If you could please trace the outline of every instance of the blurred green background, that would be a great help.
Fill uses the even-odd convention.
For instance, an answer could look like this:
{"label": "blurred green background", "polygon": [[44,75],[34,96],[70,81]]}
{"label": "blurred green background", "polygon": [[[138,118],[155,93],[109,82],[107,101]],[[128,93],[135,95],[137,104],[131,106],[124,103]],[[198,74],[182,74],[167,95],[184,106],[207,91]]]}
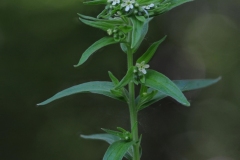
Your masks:
{"label": "blurred green background", "polygon": [[[80,0],[65,1],[49,0],[17,0],[0,0],[0,9],[0,116],[1,123],[0,132],[0,160],[100,160],[108,146],[105,142],[89,141],[80,138],[79,134],[90,134],[102,132],[100,128],[114,129],[118,126],[129,128],[128,108],[122,103],[99,95],[85,94],[72,96],[42,107],[36,107],[36,104],[48,98],[57,92],[74,85],[88,81],[101,80],[109,80],[107,73],[108,69],[120,78],[125,74],[126,70],[125,54],[121,52],[118,45],[109,46],[100,50],[85,64],[78,68],[74,68],[84,50],[94,42],[107,34],[100,30],[89,27],[79,22],[76,13],[94,16],[98,14],[103,7],[84,6]],[[158,53],[150,63],[150,67],[174,79],[215,78],[222,75],[222,80],[217,84],[206,89],[185,93],[192,105],[189,109],[168,98],[144,110],[139,113],[139,129],[143,136],[142,144],[143,152],[142,160],[238,160],[240,156],[240,70],[240,0],[197,0],[186,4],[156,18],[151,22],[149,33],[136,56],[142,54],[151,43],[168,34],[167,40],[158,49]]]}

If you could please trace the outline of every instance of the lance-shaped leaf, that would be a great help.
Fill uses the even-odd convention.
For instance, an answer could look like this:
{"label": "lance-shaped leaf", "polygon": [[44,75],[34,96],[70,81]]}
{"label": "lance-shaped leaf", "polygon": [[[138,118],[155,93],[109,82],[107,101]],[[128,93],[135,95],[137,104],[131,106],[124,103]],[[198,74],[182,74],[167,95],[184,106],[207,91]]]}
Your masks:
{"label": "lance-shaped leaf", "polygon": [[77,14],[80,16],[79,19],[81,21],[87,25],[107,31],[109,29],[113,29],[116,25],[120,25],[122,29],[122,30],[127,32],[131,31],[131,26],[125,25],[124,24],[123,20],[119,18],[120,19],[100,19],[88,16],[83,15],[81,14]]}
{"label": "lance-shaped leaf", "polygon": [[[136,39],[136,43],[135,46],[131,47],[133,51],[133,53],[135,53],[144,39],[148,31],[149,26],[149,22],[153,19],[151,18],[150,18],[146,19],[146,20],[141,28],[138,29],[141,29],[137,31],[138,33],[139,35],[140,33],[140,37],[135,37],[139,39],[137,41]],[[140,21],[140,23],[144,23],[142,22]],[[134,28],[133,29],[134,31]]]}
{"label": "lance-shaped leaf", "polygon": [[123,78],[118,84],[119,85],[115,86],[115,89],[119,89],[125,86],[131,81],[133,80],[134,70],[134,69],[132,66],[127,72],[125,76]]}
{"label": "lance-shaped leaf", "polygon": [[88,92],[98,94],[105,95],[105,96],[120,100],[124,100],[120,98],[113,95],[110,90],[114,88],[114,86],[112,82],[107,82],[95,81],[93,82],[89,82],[81,84],[71,87],[59,92],[50,98],[36,105],[45,105],[51,102],[64,97],[79,93],[84,93]]}
{"label": "lance-shaped leaf", "polygon": [[132,142],[128,142],[120,140],[121,141],[117,141],[111,144],[107,150],[103,158],[103,160],[122,160],[122,159],[127,152],[128,150],[135,142],[131,141]]}
{"label": "lance-shaped leaf", "polygon": [[83,2],[84,4],[93,5],[106,4],[107,4],[107,0],[93,0],[89,1]]}
{"label": "lance-shaped leaf", "polygon": [[166,0],[160,4],[159,7],[154,8],[156,9],[151,10],[151,12],[149,14],[150,16],[154,16],[162,14],[172,9],[185,3],[193,1],[194,0]]}
{"label": "lance-shaped leaf", "polygon": [[187,100],[186,98],[178,87],[168,78],[164,75],[156,71],[152,70],[148,70],[147,75],[146,73],[146,78],[145,85],[156,90],[165,94],[171,97],[180,103],[186,106],[190,106],[190,104]]}
{"label": "lance-shaped leaf", "polygon": [[[213,79],[203,79],[185,80],[173,80],[173,81],[178,87],[181,91],[189,91],[204,88],[214,84],[218,82],[221,78],[220,76],[219,78]],[[144,104],[140,106],[139,110],[141,110],[160,100],[166,97],[167,97],[167,95],[161,92],[158,92],[151,100]],[[148,92],[151,92],[152,90],[153,89],[149,89]],[[139,99],[138,97],[137,99]]]}
{"label": "lance-shaped leaf", "polygon": [[138,58],[137,63],[140,63],[144,61],[146,62],[144,63],[148,63],[151,59],[155,53],[158,47],[166,38],[166,37],[165,35],[162,39],[152,44],[148,49],[142,56]]}
{"label": "lance-shaped leaf", "polygon": [[147,31],[145,30],[149,28],[145,28],[148,27],[144,24],[148,23],[146,19],[146,21],[141,21],[139,20],[135,17],[131,17],[131,20],[133,27],[132,33],[131,48],[135,48],[138,43],[139,45],[139,41],[141,41],[144,37],[145,36]]}
{"label": "lance-shaped leaf", "polygon": [[[112,134],[102,133],[104,134],[100,134],[84,135],[80,135],[82,138],[86,139],[97,140],[101,140],[106,142],[110,144],[110,145],[115,142],[118,141],[122,140],[121,139],[121,138]],[[130,148],[127,153],[123,156],[129,160],[132,160],[132,156]]]}
{"label": "lance-shaped leaf", "polygon": [[104,37],[102,38],[90,46],[82,55],[77,65],[74,65],[74,67],[77,67],[83,64],[94,52],[103,47],[108,45],[117,43],[119,43],[115,41],[113,37]]}
{"label": "lance-shaped leaf", "polygon": [[170,10],[185,3],[193,1],[194,0],[169,0],[165,3],[168,3],[169,1],[170,4],[168,8],[168,10]]}
{"label": "lance-shaped leaf", "polygon": [[101,140],[105,141],[110,144],[115,143],[113,142],[121,140],[121,138],[117,136],[111,134],[103,133],[104,134],[99,134],[85,135],[81,135],[82,138],[87,139],[97,140]]}
{"label": "lance-shaped leaf", "polygon": [[108,73],[111,80],[115,86],[119,83],[119,81],[109,70]]}

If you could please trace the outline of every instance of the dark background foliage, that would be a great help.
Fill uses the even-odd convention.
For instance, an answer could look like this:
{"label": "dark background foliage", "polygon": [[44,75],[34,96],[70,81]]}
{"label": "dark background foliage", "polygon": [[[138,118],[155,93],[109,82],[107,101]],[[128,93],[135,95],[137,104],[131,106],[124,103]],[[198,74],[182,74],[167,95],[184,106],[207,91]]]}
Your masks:
{"label": "dark background foliage", "polygon": [[[109,80],[107,73],[108,69],[120,78],[125,74],[126,70],[125,54],[121,52],[118,45],[110,46],[100,50],[85,64],[77,69],[72,66],[77,62],[85,49],[106,34],[99,30],[84,25],[78,21],[76,12],[94,16],[101,11],[102,7],[84,6],[81,1],[33,0],[0,0],[0,118],[1,122],[0,135],[0,160],[92,160],[101,159],[107,147],[106,142],[88,141],[80,138],[79,134],[90,134],[102,132],[100,127],[113,129],[117,126],[129,128],[128,110],[125,104],[99,95],[85,94],[72,96],[42,107],[36,107],[37,104],[61,90],[80,83],[96,80]],[[154,19],[150,25],[150,30],[143,45],[136,56],[144,52],[151,43],[168,34],[167,40],[160,47],[157,54],[151,62],[151,68],[155,69],[174,79],[215,78],[222,75],[222,80],[217,84],[206,89],[185,93],[191,103],[191,108],[185,107],[168,98],[140,112],[139,119],[140,131],[143,135],[142,147],[144,160],[238,160],[240,156],[240,138],[239,134],[240,128],[240,74],[239,70],[240,64],[240,0],[197,0],[175,9]]]}

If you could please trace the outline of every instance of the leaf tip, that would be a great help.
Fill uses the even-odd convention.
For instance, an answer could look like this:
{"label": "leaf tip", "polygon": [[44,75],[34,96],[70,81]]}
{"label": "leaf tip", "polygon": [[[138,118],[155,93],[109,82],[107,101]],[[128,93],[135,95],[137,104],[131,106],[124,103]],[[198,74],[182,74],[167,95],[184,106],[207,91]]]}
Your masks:
{"label": "leaf tip", "polygon": [[187,101],[184,105],[187,107],[190,107],[191,106],[190,102]]}

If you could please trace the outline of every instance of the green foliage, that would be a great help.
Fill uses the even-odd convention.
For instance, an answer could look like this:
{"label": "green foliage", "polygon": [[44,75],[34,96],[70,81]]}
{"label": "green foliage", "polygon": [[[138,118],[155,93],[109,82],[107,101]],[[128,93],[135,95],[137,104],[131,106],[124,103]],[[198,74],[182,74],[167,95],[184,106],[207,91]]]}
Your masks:
{"label": "green foliage", "polygon": [[137,63],[141,63],[143,61],[146,63],[148,63],[151,59],[155,53],[158,47],[166,38],[166,37],[165,35],[162,39],[152,44],[148,49],[142,56],[138,58]]}
{"label": "green foliage", "polygon": [[[108,74],[112,82],[99,81],[83,83],[64,90],[56,94],[38,105],[44,105],[56,100],[73,94],[90,92],[91,93],[100,94],[108,97],[126,102],[128,105],[130,113],[131,132],[119,127],[117,131],[106,129],[101,129],[108,133],[106,134],[81,135],[82,138],[89,139],[102,140],[107,142],[110,144],[102,160],[120,160],[124,157],[130,160],[140,160],[141,153],[141,149],[140,145],[142,136],[138,137],[138,124],[137,115],[139,111],[164,98],[165,97],[170,96],[178,102],[186,106],[190,106],[190,104],[182,92],[202,88],[213,84],[220,80],[220,78],[215,79],[193,80],[182,80],[172,81],[164,75],[156,71],[148,69],[150,60],[151,60],[160,44],[166,39],[166,36],[160,40],[152,44],[142,56],[137,59],[135,67],[133,64],[133,55],[138,49],[148,31],[149,23],[154,17],[192,0],[166,0],[162,1],[156,0],[141,0],[131,1],[132,4],[122,1],[92,0],[83,3],[90,5],[95,5],[104,4],[106,5],[102,12],[96,18],[79,14],[79,20],[84,24],[103,30],[110,36],[104,37],[92,44],[82,55],[78,63],[75,67],[82,65],[95,52],[101,48],[113,44],[120,43],[120,46],[123,52],[127,53],[128,70],[124,77],[119,81],[109,70]],[[139,96],[135,99],[135,84],[141,86]],[[128,84],[128,90],[124,87]]]}
{"label": "green foliage", "polygon": [[106,82],[96,81],[94,82],[89,82],[77,85],[64,90],[60,92],[59,92],[50,98],[36,105],[39,105],[37,106],[44,105],[45,105],[51,102],[64,97],[79,93],[84,93],[88,92],[92,93],[99,94],[116,99],[120,100],[124,100],[120,98],[113,95],[110,90],[113,88],[114,88],[114,86],[112,82]]}
{"label": "green foliage", "polygon": [[77,65],[74,65],[74,67],[77,67],[83,64],[94,52],[103,47],[108,45],[118,43],[113,39],[115,38],[109,37],[104,37],[102,38],[90,46],[82,55]]}
{"label": "green foliage", "polygon": [[98,134],[86,135],[81,135],[81,137],[85,139],[100,140],[106,141],[107,143],[112,144],[113,142],[121,140],[122,139],[117,136],[111,134],[103,133],[102,134]]}
{"label": "green foliage", "polygon": [[145,85],[153,89],[158,90],[158,91],[163,93],[173,98],[180,103],[186,106],[190,106],[190,104],[187,100],[186,98],[178,87],[168,78],[162,74],[156,71],[152,70],[148,70],[148,72],[146,75],[146,80]]}
{"label": "green foliage", "polygon": [[108,72],[109,76],[111,80],[115,86],[119,84],[119,80],[109,71]]}
{"label": "green foliage", "polygon": [[122,159],[129,149],[135,142],[131,141],[130,142],[122,140],[118,141],[117,141],[111,144],[107,150],[103,158],[103,160],[122,160]]}
{"label": "green foliage", "polygon": [[129,68],[129,69],[126,74],[122,79],[116,87],[115,85],[115,89],[119,89],[125,86],[131,81],[133,80],[134,71],[134,67],[133,67]]}
{"label": "green foliage", "polygon": [[[214,84],[218,82],[221,78],[219,77],[220,78],[212,79],[205,79],[187,80],[175,80],[173,81],[181,91],[189,91],[199,89],[206,87],[207,87]],[[147,101],[143,104],[139,104],[139,110],[141,110],[162,99],[166,97],[167,97],[167,95],[161,92],[158,92],[151,100]],[[148,88],[148,92],[150,92],[154,91],[154,90],[150,88],[149,90]],[[140,99],[140,97],[139,97],[136,99]]]}
{"label": "green foliage", "polygon": [[91,5],[96,5],[103,4],[107,4],[107,1],[105,0],[90,0],[92,1],[87,1],[83,2],[84,4]]}
{"label": "green foliage", "polygon": [[[135,50],[137,49],[135,48],[138,48],[141,42],[145,36],[147,32],[148,28],[148,24],[146,27],[146,22],[147,24],[149,20],[139,21],[136,17],[132,17],[131,20],[131,22],[133,26],[132,35],[131,44],[131,48]],[[143,18],[145,19],[144,16]]]}
{"label": "green foliage", "polygon": [[131,31],[132,27],[131,26],[127,26],[123,24],[125,23],[120,19],[109,19],[109,20],[94,18],[95,17],[86,16],[81,14],[77,14],[80,16],[79,19],[82,22],[87,25],[107,31],[109,29],[113,29],[115,26],[120,25],[120,26],[126,33],[130,31]]}

